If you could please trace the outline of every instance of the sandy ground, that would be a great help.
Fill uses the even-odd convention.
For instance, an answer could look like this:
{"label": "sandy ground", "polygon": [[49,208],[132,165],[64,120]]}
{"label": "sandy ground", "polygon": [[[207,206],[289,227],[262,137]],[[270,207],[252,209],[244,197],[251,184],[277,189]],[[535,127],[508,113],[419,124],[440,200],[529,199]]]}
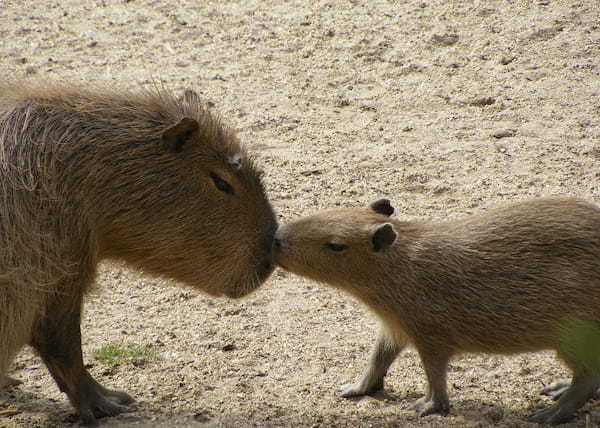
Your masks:
{"label": "sandy ground", "polygon": [[[3,76],[93,82],[114,82],[122,87],[137,87],[157,80],[176,90],[194,87],[235,127],[265,170],[266,187],[282,221],[334,205],[361,205],[384,196],[392,200],[399,217],[439,219],[471,214],[501,203],[542,195],[571,194],[600,203],[600,7],[595,0],[477,1],[420,0],[214,1],[181,0],[170,2],[147,0],[92,1],[0,0],[0,71]],[[243,301],[217,300],[114,266],[105,266],[98,279],[99,291],[88,299],[83,327],[84,352],[91,371],[104,385],[130,392],[138,401],[128,414],[102,420],[102,426],[226,426],[392,426],[521,427],[529,414],[550,402],[537,394],[542,386],[568,372],[548,353],[513,356],[466,355],[451,362],[449,376],[450,416],[419,418],[407,407],[424,392],[425,380],[416,352],[408,351],[397,360],[386,379],[385,393],[349,401],[338,396],[337,387],[360,377],[377,330],[374,317],[349,296],[278,270],[261,290]],[[17,357],[13,374],[25,383],[0,394],[0,409],[14,409],[13,416],[0,416],[0,427],[77,426],[77,417],[37,357],[26,349]],[[162,360],[111,368],[91,358],[93,352],[107,343],[153,345]],[[568,426],[579,427],[600,425],[598,402],[590,402]]]}

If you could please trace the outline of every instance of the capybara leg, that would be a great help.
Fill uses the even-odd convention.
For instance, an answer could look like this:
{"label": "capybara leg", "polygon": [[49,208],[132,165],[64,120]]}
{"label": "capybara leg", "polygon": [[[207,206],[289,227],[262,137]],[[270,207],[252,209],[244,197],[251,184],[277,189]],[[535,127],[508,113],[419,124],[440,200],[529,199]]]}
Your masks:
{"label": "capybara leg", "polygon": [[563,394],[563,393],[567,391],[571,384],[571,381],[567,379],[560,379],[552,382],[541,390],[540,394],[551,397],[556,402]]}
{"label": "capybara leg", "polygon": [[[560,379],[551,383],[547,386],[542,389],[540,393],[542,395],[550,396],[555,402],[567,391],[571,384],[571,381],[567,379]],[[600,398],[600,389],[597,389],[593,397],[595,399]]]}
{"label": "capybara leg", "polygon": [[566,422],[572,418],[575,412],[585,404],[589,399],[593,397],[600,386],[600,377],[591,375],[588,373],[575,373],[571,386],[561,394],[560,399],[553,405],[537,413],[530,418],[530,421],[542,424],[549,424],[554,425]]}
{"label": "capybara leg", "polygon": [[80,308],[79,304],[71,306],[71,310],[66,310],[64,305],[57,305],[50,307],[47,314],[35,328],[31,344],[43,359],[51,374],[62,392],[66,393],[71,403],[77,410],[84,423],[93,425],[98,417],[111,416],[121,413],[127,409],[124,405],[133,401],[129,395],[123,392],[108,390],[96,382],[84,367],[81,348],[80,317]]}
{"label": "capybara leg", "polygon": [[346,397],[359,396],[375,392],[383,389],[384,382],[384,378],[390,366],[401,351],[405,346],[406,340],[394,338],[385,328],[382,328],[379,333],[377,341],[370,357],[369,365],[360,382],[342,387],[341,396]]}
{"label": "capybara leg", "polygon": [[414,403],[411,407],[414,410],[422,417],[435,414],[447,415],[450,407],[447,392],[447,365],[450,357],[449,353],[442,352],[438,351],[419,349],[420,356],[425,370],[428,382],[428,387],[426,395]]}

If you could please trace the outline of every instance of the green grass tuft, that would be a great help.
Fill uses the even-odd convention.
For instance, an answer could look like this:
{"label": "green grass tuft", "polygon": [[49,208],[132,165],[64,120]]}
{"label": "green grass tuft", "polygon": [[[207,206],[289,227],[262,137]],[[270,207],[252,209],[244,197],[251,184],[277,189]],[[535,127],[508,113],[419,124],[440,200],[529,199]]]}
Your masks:
{"label": "green grass tuft", "polygon": [[109,344],[93,352],[93,358],[106,365],[113,367],[128,363],[135,364],[142,364],[151,361],[159,360],[159,354],[153,349],[151,345],[129,345]]}

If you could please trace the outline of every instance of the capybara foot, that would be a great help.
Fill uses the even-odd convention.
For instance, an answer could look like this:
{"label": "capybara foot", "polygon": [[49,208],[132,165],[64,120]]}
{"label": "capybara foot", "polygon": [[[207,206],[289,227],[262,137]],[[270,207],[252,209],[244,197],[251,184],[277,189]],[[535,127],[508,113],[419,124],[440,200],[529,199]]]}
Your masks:
{"label": "capybara foot", "polygon": [[431,399],[427,399],[427,397],[423,397],[411,404],[410,409],[416,411],[420,417],[423,417],[435,414],[446,416],[449,412],[449,403],[436,403]]}
{"label": "capybara foot", "polygon": [[340,388],[340,395],[347,398],[352,397],[361,396],[371,394],[383,390],[383,378],[377,381],[372,383],[364,381],[358,383],[345,385]]}
{"label": "capybara foot", "polygon": [[552,406],[537,413],[530,418],[530,422],[536,422],[542,424],[548,424],[552,425],[564,423],[571,419],[576,411],[584,405],[591,398],[595,395],[600,384],[600,378],[590,376],[586,374],[576,374],[573,381],[569,387],[560,392],[560,399]]}
{"label": "capybara foot", "polygon": [[554,425],[564,423],[572,419],[573,415],[573,409],[565,409],[559,402],[535,414],[528,420],[535,423]]}
{"label": "capybara foot", "polygon": [[125,392],[110,390],[100,386],[96,390],[72,404],[78,411],[85,425],[95,425],[98,421],[95,419],[109,416],[114,416],[127,411],[128,409],[127,405],[134,401],[132,397]]}

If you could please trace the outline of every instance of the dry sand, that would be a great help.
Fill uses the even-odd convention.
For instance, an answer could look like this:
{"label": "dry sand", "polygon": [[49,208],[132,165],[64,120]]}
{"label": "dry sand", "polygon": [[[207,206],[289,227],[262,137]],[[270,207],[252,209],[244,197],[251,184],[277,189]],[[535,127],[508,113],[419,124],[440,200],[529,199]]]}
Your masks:
{"label": "dry sand", "polygon": [[[335,205],[361,205],[382,197],[391,198],[400,218],[447,218],[473,213],[501,203],[542,195],[570,194],[600,203],[600,6],[596,0],[474,1],[423,0],[213,1],[196,0],[160,1],[0,0],[0,69],[2,76],[92,82],[110,82],[129,88],[160,81],[177,91],[191,86],[216,105],[256,155],[265,172],[266,186],[282,221]],[[106,427],[141,426],[392,426],[521,427],[533,411],[550,403],[537,395],[541,386],[568,373],[549,352],[514,356],[466,355],[451,362],[449,374],[450,416],[419,418],[407,407],[424,392],[425,379],[416,354],[412,350],[399,357],[386,380],[385,394],[350,400],[339,398],[335,388],[360,377],[376,332],[376,321],[351,297],[278,270],[260,291],[242,301],[215,300],[115,266],[103,266],[97,293],[88,299],[83,326],[84,355],[92,373],[106,386],[126,390],[138,400],[130,413],[100,421]],[[15,415],[0,417],[0,426],[50,427],[78,425],[74,412],[37,357],[25,349],[17,358],[13,374],[25,383],[0,394],[0,409],[13,409]],[[93,352],[108,343],[154,345],[162,360],[111,368],[91,358]],[[600,422],[599,402],[589,402],[569,427],[597,426]]]}

